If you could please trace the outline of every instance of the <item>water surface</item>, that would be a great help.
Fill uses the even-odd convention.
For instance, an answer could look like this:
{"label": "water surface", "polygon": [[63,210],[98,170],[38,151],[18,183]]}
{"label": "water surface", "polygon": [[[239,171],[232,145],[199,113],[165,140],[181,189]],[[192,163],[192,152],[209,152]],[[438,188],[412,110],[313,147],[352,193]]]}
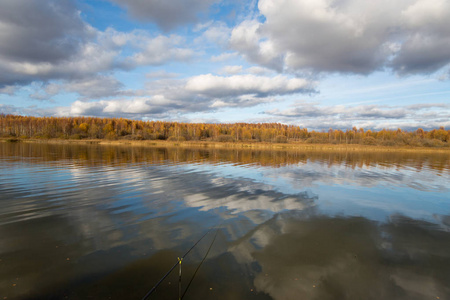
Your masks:
{"label": "water surface", "polygon": [[[213,228],[183,261],[182,286],[184,290],[217,233],[214,244],[183,299],[439,299],[450,299],[450,158],[448,154],[412,153],[375,153],[278,151],[119,147],[91,145],[59,145],[16,143],[0,143],[0,299],[140,299],[200,237]],[[178,299],[178,270],[170,275],[149,299]]]}

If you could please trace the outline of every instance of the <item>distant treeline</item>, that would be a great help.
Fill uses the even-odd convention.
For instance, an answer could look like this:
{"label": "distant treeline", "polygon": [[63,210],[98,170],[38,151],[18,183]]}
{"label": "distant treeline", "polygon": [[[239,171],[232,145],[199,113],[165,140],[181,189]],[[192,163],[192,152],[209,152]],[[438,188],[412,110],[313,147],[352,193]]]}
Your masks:
{"label": "distant treeline", "polygon": [[159,140],[179,141],[256,142],[263,142],[284,143],[291,142],[376,145],[393,146],[404,146],[447,147],[450,143],[450,131],[442,128],[426,131],[420,128],[414,131],[392,130],[385,129],[378,131],[366,130],[354,127],[345,131],[331,128],[325,132],[311,131],[297,126],[274,123],[244,123],[222,124],[188,123],[131,120],[120,118],[66,117],[34,117],[0,114],[0,137],[12,138],[65,139],[98,139]]}

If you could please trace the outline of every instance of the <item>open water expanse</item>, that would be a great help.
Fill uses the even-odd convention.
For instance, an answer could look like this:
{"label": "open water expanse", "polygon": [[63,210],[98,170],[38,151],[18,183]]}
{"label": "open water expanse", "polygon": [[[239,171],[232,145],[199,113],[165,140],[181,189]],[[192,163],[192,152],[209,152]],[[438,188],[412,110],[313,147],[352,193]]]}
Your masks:
{"label": "open water expanse", "polygon": [[[195,242],[208,233],[182,261],[181,291],[187,299],[450,299],[450,154],[446,153],[382,153],[322,152],[156,148],[142,148],[133,146],[59,145],[19,143],[0,143],[0,299],[141,299]],[[178,266],[148,299],[179,299]],[[214,240],[209,253],[190,284],[191,278]]]}

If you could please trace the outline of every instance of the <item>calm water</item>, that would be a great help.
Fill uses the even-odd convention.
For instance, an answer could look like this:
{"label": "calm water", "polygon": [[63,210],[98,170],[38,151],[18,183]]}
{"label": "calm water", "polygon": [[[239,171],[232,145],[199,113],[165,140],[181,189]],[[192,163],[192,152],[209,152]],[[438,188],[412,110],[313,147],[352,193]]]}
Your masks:
{"label": "calm water", "polygon": [[[450,154],[377,154],[263,151],[160,149],[121,147],[0,143],[0,299],[140,299],[209,228],[219,225],[219,231],[210,231],[183,261],[182,289],[186,287],[217,233],[214,244],[183,299],[450,299]],[[178,299],[178,269],[169,276],[149,299]]]}

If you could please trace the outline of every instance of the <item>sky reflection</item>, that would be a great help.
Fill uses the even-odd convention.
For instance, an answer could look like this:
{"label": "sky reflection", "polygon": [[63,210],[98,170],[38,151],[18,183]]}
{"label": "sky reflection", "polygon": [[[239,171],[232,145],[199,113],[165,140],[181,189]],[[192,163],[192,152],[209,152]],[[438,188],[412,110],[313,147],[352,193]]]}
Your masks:
{"label": "sky reflection", "polygon": [[[444,155],[412,155],[388,157],[369,154],[345,159],[345,155],[329,153],[304,154],[298,153],[240,153],[236,151],[134,148],[89,146],[23,145],[0,143],[0,235],[2,239],[0,246],[0,296],[10,299],[85,298],[89,295],[99,299],[128,297],[127,290],[139,299],[165,272],[172,262],[212,226],[221,225],[217,241],[190,293],[193,298],[218,299],[288,299],[302,297],[309,299],[421,299],[428,297],[445,299],[450,293],[446,284],[450,279],[450,193],[446,183],[450,180],[449,157]],[[186,274],[192,273],[208,247],[208,239],[192,252],[186,263]],[[171,299],[174,288],[168,283],[159,290],[158,299]],[[44,155],[50,149],[51,156]]]}

